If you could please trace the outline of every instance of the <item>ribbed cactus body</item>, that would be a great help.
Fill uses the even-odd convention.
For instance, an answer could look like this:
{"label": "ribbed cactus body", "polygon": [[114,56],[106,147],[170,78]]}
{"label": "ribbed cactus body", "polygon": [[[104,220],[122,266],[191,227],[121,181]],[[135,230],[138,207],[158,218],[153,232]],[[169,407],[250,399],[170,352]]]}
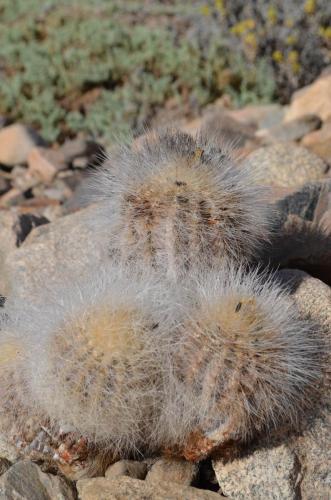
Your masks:
{"label": "ribbed cactus body", "polygon": [[[114,453],[134,453],[138,450],[154,448],[155,443],[152,437],[162,397],[160,389],[161,385],[160,355],[162,343],[169,341],[164,334],[165,321],[161,321],[163,310],[159,305],[167,294],[158,283],[147,278],[135,280],[131,274],[130,280],[121,276],[117,269],[107,269],[102,278],[102,273],[79,286],[53,291],[51,301],[47,299],[36,307],[28,308],[11,323],[15,331],[15,339],[21,339],[20,357],[15,359],[16,346],[7,332],[2,332],[3,337],[9,336],[0,358],[0,374],[2,364],[7,363],[20,379],[19,384],[2,384],[4,395],[12,408],[16,405],[21,409],[19,413],[37,417],[57,435],[61,427],[69,427],[78,440],[81,435],[90,443]],[[14,319],[16,309],[21,309],[21,304],[17,304],[10,313]]]}
{"label": "ribbed cactus body", "polygon": [[172,415],[171,420],[176,421],[176,433],[172,438],[175,444],[181,442],[184,450],[194,435],[199,433],[217,446],[232,440],[244,441],[258,432],[274,427],[285,419],[294,420],[309,401],[308,394],[321,373],[318,363],[321,346],[309,323],[300,319],[294,306],[284,292],[276,285],[254,273],[243,274],[241,270],[236,270],[230,266],[217,275],[210,273],[196,277],[188,286],[191,300],[184,308],[182,321],[174,337],[174,345],[169,390],[170,397],[164,413]]}
{"label": "ribbed cactus body", "polygon": [[232,158],[227,148],[221,148],[201,136],[196,139],[180,132],[167,132],[160,135],[153,135],[140,143],[139,147],[123,148],[113,154],[106,163],[104,170],[95,177],[98,195],[96,199],[100,201],[99,220],[92,223],[108,233],[111,253],[120,262],[129,262],[144,266],[150,265],[176,277],[197,266],[212,266],[229,257],[235,260],[251,258],[263,239],[268,237],[269,212],[263,189],[257,187],[253,172],[245,162],[240,163]]}

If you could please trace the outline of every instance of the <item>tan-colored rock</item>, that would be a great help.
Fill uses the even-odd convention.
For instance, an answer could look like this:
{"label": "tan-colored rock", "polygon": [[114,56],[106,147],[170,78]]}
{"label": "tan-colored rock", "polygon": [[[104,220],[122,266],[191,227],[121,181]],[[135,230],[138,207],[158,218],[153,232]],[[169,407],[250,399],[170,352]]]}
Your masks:
{"label": "tan-colored rock", "polygon": [[270,244],[266,245],[260,257],[263,262],[275,268],[296,268],[307,272],[328,284],[331,284],[331,235],[324,232],[322,228],[313,222],[302,219],[295,215],[289,215],[286,221],[280,229],[272,237]]}
{"label": "tan-colored rock", "polygon": [[321,121],[319,117],[315,115],[306,115],[288,122],[279,124],[273,127],[266,129],[261,129],[256,132],[256,137],[262,139],[264,143],[283,142],[298,141],[308,133],[314,131],[320,127]]}
{"label": "tan-colored rock", "polygon": [[320,225],[324,232],[331,235],[331,208],[326,211],[325,211],[320,220]]}
{"label": "tan-colored rock", "polygon": [[292,97],[291,103],[288,110],[285,115],[285,121],[291,121],[309,113],[310,114],[316,114],[324,121],[331,117],[331,74],[327,74],[319,78],[313,83],[295,93]]}
{"label": "tan-colored rock", "polygon": [[121,476],[126,476],[138,479],[145,479],[147,472],[147,463],[131,460],[121,460],[109,466],[105,473],[105,477],[108,479],[114,479]]}
{"label": "tan-colored rock", "polygon": [[10,468],[12,464],[8,459],[4,458],[0,458],[0,476],[4,474]]}
{"label": "tan-colored rock", "polygon": [[156,483],[148,481],[143,481],[123,476],[114,480],[110,480],[105,478],[86,479],[76,482],[80,500],[151,500],[159,500],[163,499],[170,500],[216,500],[220,498],[218,494],[210,491],[202,490],[191,487],[169,482]]}
{"label": "tan-colored rock", "polygon": [[302,433],[294,441],[292,447],[298,459],[298,464],[301,473],[300,490],[300,499],[305,500],[323,500],[329,498],[331,481],[331,408],[329,367],[331,362],[331,288],[321,281],[310,276],[305,272],[294,270],[285,269],[277,273],[283,283],[290,287],[294,301],[304,317],[311,318],[321,329],[325,344],[323,350],[325,357],[324,377],[320,391],[319,398],[314,401],[312,409],[305,416],[308,421]]}
{"label": "tan-colored rock", "polygon": [[239,109],[233,110],[229,110],[229,113],[232,118],[243,123],[255,126],[259,128],[268,128],[276,126],[283,120],[285,109],[286,108],[277,104],[269,104],[267,105],[249,105]]}
{"label": "tan-colored rock", "polygon": [[320,280],[313,277],[303,271],[295,269],[284,269],[276,273],[283,283],[290,287],[294,299],[298,307],[304,316],[310,317],[314,321],[321,325],[327,338],[330,337],[331,341],[331,288]]}
{"label": "tan-colored rock", "polygon": [[263,500],[267,499],[288,500],[297,498],[296,491],[296,486],[299,479],[299,472],[297,469],[295,456],[285,444],[271,448],[263,449],[259,449],[240,459],[236,459],[225,464],[220,460],[213,460],[213,466],[223,495],[231,499],[242,500]]}
{"label": "tan-colored rock", "polygon": [[57,219],[53,222],[33,229],[21,247],[10,253],[6,260],[6,266],[16,293],[22,297],[27,297],[31,300],[41,294],[45,288],[50,289],[54,286],[65,286],[76,280],[81,280],[89,269],[97,269],[100,262],[109,260],[108,254],[107,235],[100,234],[96,235],[93,227],[88,225],[87,219],[93,220],[96,207],[91,206],[76,213]]}
{"label": "tan-colored rock", "polygon": [[0,130],[0,163],[10,166],[13,166],[19,164],[26,164],[28,156],[33,147],[40,142],[40,138],[30,129],[20,124],[14,124],[9,126],[5,127]]}
{"label": "tan-colored rock", "polygon": [[261,147],[249,155],[248,159],[258,172],[260,182],[267,185],[286,187],[293,187],[302,185],[308,182],[319,180],[323,178],[329,168],[323,160],[313,153],[305,148],[294,144],[282,143]]}
{"label": "tan-colored rock", "polygon": [[302,145],[308,148],[327,162],[331,165],[331,119],[328,119],[323,125],[321,129],[312,132],[306,135],[301,142]]}
{"label": "tan-colored rock", "polygon": [[46,149],[39,147],[34,147],[29,151],[27,162],[28,160],[29,173],[37,178],[41,181],[48,184],[53,180],[58,170],[54,163],[49,159],[45,153]]}
{"label": "tan-colored rock", "polygon": [[37,465],[29,461],[22,461],[15,464],[4,474],[0,478],[0,498],[4,500],[73,500],[76,498],[73,487],[65,480],[59,476],[43,473]]}
{"label": "tan-colored rock", "polygon": [[157,483],[164,481],[165,482],[172,482],[181,484],[189,486],[194,479],[197,472],[197,465],[191,462],[184,460],[179,460],[167,458],[162,458],[157,460],[147,475],[146,480],[149,481],[153,481]]}

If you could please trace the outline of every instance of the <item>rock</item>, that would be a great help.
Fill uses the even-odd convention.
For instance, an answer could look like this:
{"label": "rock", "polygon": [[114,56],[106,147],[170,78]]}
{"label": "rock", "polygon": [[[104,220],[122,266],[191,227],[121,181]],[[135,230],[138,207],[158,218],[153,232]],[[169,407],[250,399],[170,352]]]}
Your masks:
{"label": "rock", "polygon": [[7,460],[9,462],[14,462],[19,458],[19,454],[17,449],[13,445],[9,444],[6,438],[0,432],[0,456],[3,460]]}
{"label": "rock", "polygon": [[11,172],[12,176],[12,187],[18,189],[22,193],[32,188],[38,184],[39,180],[31,174],[26,167],[19,166],[15,166]]}
{"label": "rock", "polygon": [[37,465],[29,461],[20,461],[12,466],[7,472],[0,477],[0,498],[6,500],[73,500],[76,498],[74,488],[65,480],[61,477],[48,474],[42,472]]}
{"label": "rock", "polygon": [[263,449],[259,449],[242,458],[225,463],[220,460],[213,460],[213,466],[223,495],[231,499],[241,500],[247,500],[251,499],[258,500],[270,499],[293,500],[297,498],[297,484],[300,479],[295,456],[284,444],[273,448]]}
{"label": "rock", "polygon": [[112,479],[116,478],[120,476],[127,476],[132,478],[141,479],[145,479],[147,472],[147,465],[145,462],[141,462],[132,460],[121,460],[111,465],[110,465],[106,471],[105,476],[108,479]]}
{"label": "rock", "polygon": [[49,223],[48,219],[42,216],[38,216],[31,214],[18,214],[17,220],[13,228],[16,234],[16,246],[19,247],[24,241],[30,232],[36,227]]}
{"label": "rock", "polygon": [[331,75],[326,74],[326,75],[319,78],[313,83],[293,94],[289,108],[286,113],[284,120],[287,122],[301,117],[307,114],[314,114],[319,116],[324,121],[331,117]]}
{"label": "rock", "polygon": [[290,288],[294,301],[304,317],[308,317],[320,326],[325,342],[325,349],[323,350],[328,358],[325,363],[325,374],[320,393],[320,400],[313,403],[312,411],[306,414],[308,424],[301,434],[295,440],[292,447],[297,456],[302,475],[300,486],[300,496],[303,500],[318,499],[323,500],[329,497],[331,482],[331,436],[330,431],[331,413],[330,383],[328,370],[331,362],[331,287],[301,271],[285,269],[278,273],[281,282]]}
{"label": "rock", "polygon": [[87,168],[88,164],[89,164],[88,159],[86,156],[79,156],[75,158],[74,158],[72,162],[72,165],[74,168],[83,169]]}
{"label": "rock", "polygon": [[67,164],[71,163],[77,158],[93,156],[97,154],[102,154],[102,149],[100,145],[93,141],[87,140],[83,137],[78,136],[77,138],[70,140],[66,140],[59,150],[63,156]]}
{"label": "rock", "polygon": [[302,145],[308,148],[316,154],[325,160],[327,163],[331,164],[331,118],[323,124],[321,129],[317,130],[306,135],[301,142]]}
{"label": "rock", "polygon": [[39,147],[35,147],[30,150],[28,157],[28,161],[29,173],[33,176],[37,178],[44,183],[49,184],[54,178],[58,170],[54,162],[50,160],[49,155],[45,153],[48,151],[44,148]]}
{"label": "rock", "polygon": [[4,474],[11,466],[12,464],[8,459],[4,458],[0,458],[0,476]]}
{"label": "rock", "polygon": [[321,281],[298,269],[285,269],[277,272],[277,277],[280,278],[281,282],[290,288],[293,297],[299,309],[303,315],[311,318],[322,327],[326,336],[331,338],[331,288]]}
{"label": "rock", "polygon": [[31,129],[20,124],[14,124],[9,126],[5,127],[0,130],[0,163],[10,166],[14,166],[18,164],[26,164],[28,156],[33,147],[42,142],[41,138]]}
{"label": "rock", "polygon": [[148,481],[153,481],[157,483],[162,482],[170,482],[179,483],[187,486],[191,484],[194,479],[197,472],[197,465],[191,462],[183,460],[170,459],[166,458],[162,458],[158,460],[153,464],[151,469],[148,473],[146,479]]}
{"label": "rock", "polygon": [[12,188],[0,197],[0,207],[5,207],[14,206],[22,202],[26,199],[20,189],[16,188]]}
{"label": "rock", "polygon": [[315,115],[305,115],[301,117],[286,123],[281,123],[272,128],[266,129],[261,129],[256,132],[256,137],[261,138],[263,142],[270,143],[280,141],[290,142],[299,140],[303,137],[310,132],[314,131],[321,126],[321,121],[319,117]]}
{"label": "rock", "polygon": [[290,268],[303,270],[327,283],[331,285],[331,235],[324,232],[323,228],[312,222],[306,221],[295,215],[289,215],[286,221],[278,232],[274,233],[269,244],[265,246],[260,256],[260,260],[266,265],[275,268]]}
{"label": "rock", "polygon": [[268,105],[249,105],[240,109],[234,110],[229,111],[230,116],[234,119],[240,122],[253,126],[257,128],[270,128],[278,125],[283,119],[285,111],[284,112],[284,107],[278,104],[270,104]]}
{"label": "rock", "polygon": [[220,143],[233,143],[233,147],[237,149],[245,146],[248,141],[254,141],[254,134],[255,130],[253,126],[241,123],[230,116],[230,115],[226,110],[216,108],[209,112],[207,112],[201,126],[207,137],[214,137],[220,140]]}
{"label": "rock", "polygon": [[43,293],[45,287],[50,289],[54,286],[64,286],[68,283],[76,280],[80,281],[88,269],[95,269],[104,261],[108,261],[107,249],[108,251],[107,235],[96,236],[94,229],[87,223],[87,219],[93,220],[96,209],[95,205],[76,213],[62,217],[49,224],[40,226],[32,230],[22,246],[7,256],[6,265],[9,274],[15,284],[16,293],[22,297],[28,297],[32,299]]}
{"label": "rock", "polygon": [[327,234],[331,235],[331,208],[326,211],[325,211],[320,220],[320,226],[323,231]]}
{"label": "rock", "polygon": [[322,179],[329,168],[327,164],[320,158],[313,153],[300,146],[284,143],[278,143],[276,144],[259,148],[248,156],[248,160],[257,170],[260,175],[261,183],[269,185],[273,185],[285,187],[295,187],[311,181]]}
{"label": "rock", "polygon": [[315,212],[318,206],[320,198],[326,192],[331,191],[331,183],[327,182],[324,183],[320,182],[306,184],[300,189],[280,199],[276,204],[276,208],[280,212],[282,221],[285,222],[289,214],[298,216],[309,221],[313,221],[315,216]]}
{"label": "rock", "polygon": [[161,482],[157,484],[153,482],[139,480],[123,476],[119,478],[112,480],[100,477],[95,479],[84,479],[77,482],[77,487],[80,500],[143,500],[158,500],[162,499],[171,500],[216,500],[220,498],[218,494],[210,491],[202,490],[187,486],[171,483],[173,482]]}
{"label": "rock", "polygon": [[0,177],[0,196],[7,192],[10,188],[10,184],[9,179],[2,177]]}

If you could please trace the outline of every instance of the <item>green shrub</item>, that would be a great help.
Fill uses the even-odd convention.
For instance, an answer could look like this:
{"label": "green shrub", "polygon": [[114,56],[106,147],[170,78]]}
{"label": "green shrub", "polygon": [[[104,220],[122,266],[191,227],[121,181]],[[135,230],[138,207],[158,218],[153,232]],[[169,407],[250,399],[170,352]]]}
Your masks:
{"label": "green shrub", "polygon": [[[249,21],[248,14],[257,15],[252,6],[256,2],[243,0],[202,2],[156,1],[149,3],[113,0],[48,0],[0,0],[0,113],[35,126],[50,142],[81,131],[109,140],[118,133],[139,132],[169,99],[174,99],[178,106],[197,110],[226,92],[230,93],[236,104],[271,101],[280,90],[286,96],[286,71],[278,74],[278,67],[292,68],[291,89],[306,81],[299,75],[308,73],[304,64],[296,79],[292,78],[296,65],[302,64],[300,57],[296,59],[297,45],[293,45],[286,56],[287,66],[276,59],[282,51],[266,32],[263,39],[254,41],[254,37],[261,36],[263,22]],[[326,20],[312,15],[320,27],[319,40],[328,39]],[[310,62],[308,49],[301,49],[313,69],[312,74],[326,64],[322,61]],[[262,20],[271,13],[263,9]],[[247,53],[247,42],[251,49]]]}

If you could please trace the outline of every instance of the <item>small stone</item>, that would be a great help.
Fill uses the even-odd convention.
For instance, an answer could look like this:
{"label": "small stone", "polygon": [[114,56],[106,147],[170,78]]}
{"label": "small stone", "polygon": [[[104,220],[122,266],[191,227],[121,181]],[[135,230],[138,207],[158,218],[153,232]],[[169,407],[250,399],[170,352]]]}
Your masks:
{"label": "small stone", "polygon": [[27,163],[28,156],[31,150],[38,144],[42,142],[39,136],[31,129],[20,124],[15,124],[5,127],[0,130],[0,163],[10,166],[14,166],[18,164],[23,164]]}
{"label": "small stone", "polygon": [[72,162],[72,166],[75,168],[83,169],[87,168],[88,164],[88,158],[85,156],[81,156],[74,158]]}
{"label": "small stone", "polygon": [[[0,433],[0,455],[1,457],[9,462],[15,462],[19,457],[19,453],[17,449],[17,448],[10,444],[4,435]],[[1,288],[1,284],[0,282],[0,286]]]}
{"label": "small stone", "polygon": [[120,476],[126,476],[142,480],[146,478],[147,472],[147,464],[144,462],[135,461],[131,460],[121,460],[109,466],[105,474],[106,479],[113,479]]}
{"label": "small stone", "polygon": [[5,178],[0,176],[0,196],[6,193],[10,188],[10,184],[9,179]]}
{"label": "small stone", "polygon": [[21,203],[25,200],[24,194],[22,193],[20,189],[12,187],[11,189],[1,196],[0,201],[0,207],[8,207],[17,205]]}
{"label": "small stone", "polygon": [[307,114],[314,114],[319,116],[324,121],[331,117],[331,75],[326,74],[326,75],[319,78],[313,83],[301,89],[293,94],[290,105],[285,115],[285,121],[287,122],[301,117]]}
{"label": "small stone", "polygon": [[11,466],[12,464],[8,459],[4,458],[0,458],[0,476],[4,474]]}
{"label": "small stone", "polygon": [[284,108],[278,104],[271,104],[267,105],[249,105],[237,110],[233,110],[229,111],[230,116],[236,120],[259,128],[270,128],[278,125],[283,120],[284,114]]}
{"label": "small stone", "polygon": [[254,127],[240,122],[231,117],[228,112],[222,109],[218,109],[216,108],[206,113],[206,115],[202,122],[202,127],[207,137],[219,138],[221,143],[226,142],[233,143],[233,147],[237,149],[245,146],[254,140],[254,134],[255,130]]}
{"label": "small stone", "polygon": [[32,462],[26,460],[17,463],[10,467],[8,471],[0,477],[0,498],[8,500],[74,500],[76,497],[74,489],[72,485],[60,476],[56,476],[42,472],[38,466]]}
{"label": "small stone", "polygon": [[256,450],[248,454],[248,456],[225,463],[220,460],[213,461],[213,466],[223,495],[231,499],[241,500],[246,500],[250,499],[259,500],[271,499],[292,500],[298,498],[296,490],[297,482],[300,479],[296,465],[295,455],[290,451],[286,445],[283,445],[272,448]]}
{"label": "small stone", "polygon": [[262,184],[279,186],[288,188],[302,185],[308,182],[318,180],[323,178],[329,168],[327,164],[320,158],[310,151],[300,146],[284,143],[276,143],[278,144],[261,147],[248,156],[248,160],[257,171],[259,173]]}
{"label": "small stone", "polygon": [[159,500],[163,499],[170,500],[219,500],[220,496],[216,493],[170,482],[162,482],[158,483],[147,481],[143,481],[136,479],[123,476],[112,480],[105,478],[85,479],[77,481],[77,487],[80,500],[143,500]]}
{"label": "small stone", "polygon": [[58,170],[53,162],[49,160],[45,154],[45,148],[35,147],[30,150],[28,155],[28,159],[29,173],[37,178],[43,182],[48,184],[53,180]]}
{"label": "small stone", "polygon": [[185,485],[190,485],[194,479],[197,472],[197,465],[191,462],[183,460],[169,459],[165,458],[161,458],[155,462],[151,469],[147,475],[146,480],[149,481],[160,482],[164,481],[177,483]]}
{"label": "small stone", "polygon": [[317,129],[321,126],[321,121],[319,117],[315,115],[304,115],[304,116],[286,123],[281,123],[274,127],[267,129],[261,129],[256,132],[256,137],[261,138],[263,142],[270,143],[279,141],[284,142],[298,141],[308,133]]}
{"label": "small stone", "polygon": [[289,215],[286,221],[278,231],[272,237],[270,244],[266,245],[260,256],[261,261],[266,265],[276,269],[281,268],[293,268],[302,270],[307,272],[313,276],[331,285],[331,235],[324,232],[322,227],[310,221],[304,220],[295,215]]}
{"label": "small stone", "polygon": [[12,176],[12,184],[14,188],[16,188],[22,192],[24,192],[32,188],[38,184],[39,180],[30,173],[26,167],[19,166],[15,166],[11,172]]}
{"label": "small stone", "polygon": [[322,158],[331,165],[331,119],[330,119],[324,123],[321,129],[312,132],[305,136],[301,142],[301,144],[309,149]]}
{"label": "small stone", "polygon": [[309,317],[314,321],[321,326],[327,337],[331,338],[331,288],[321,281],[298,269],[283,269],[276,274],[286,286],[289,286],[297,306],[301,312],[305,317]]}
{"label": "small stone", "polygon": [[325,211],[320,220],[320,226],[325,233],[331,235],[331,208],[326,211]]}
{"label": "small stone", "polygon": [[69,165],[75,158],[80,157],[87,155],[89,147],[89,143],[82,137],[78,137],[71,140],[66,140],[64,143],[59,149],[63,157]]}
{"label": "small stone", "polygon": [[279,200],[276,204],[277,209],[281,214],[282,221],[284,222],[290,214],[298,216],[305,220],[312,221],[314,220],[315,214],[321,195],[324,194],[324,190],[331,190],[331,183],[314,182],[306,184],[300,189]]}

